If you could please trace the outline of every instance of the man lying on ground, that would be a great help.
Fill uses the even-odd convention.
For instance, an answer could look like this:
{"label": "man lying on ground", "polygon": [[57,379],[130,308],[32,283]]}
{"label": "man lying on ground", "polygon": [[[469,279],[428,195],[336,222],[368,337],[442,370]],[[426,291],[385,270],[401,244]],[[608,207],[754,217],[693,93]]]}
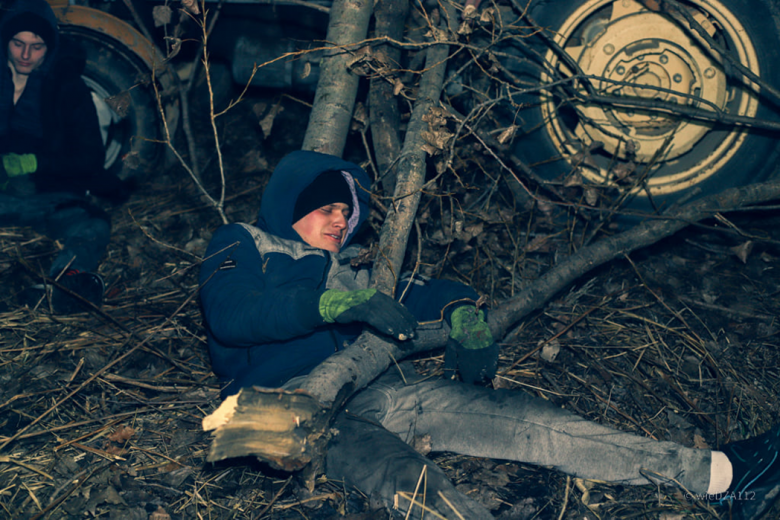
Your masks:
{"label": "man lying on ground", "polygon": [[[213,369],[224,383],[223,398],[249,386],[296,388],[315,366],[353,341],[366,325],[395,338],[412,336],[417,321],[433,321],[444,315],[452,329],[444,366],[459,371],[463,383],[450,378],[421,380],[407,362],[391,368],[348,401],[333,425],[338,433],[330,443],[326,459],[326,475],[382,499],[390,510],[399,491],[412,494],[423,468],[427,468],[426,506],[446,517],[455,517],[452,508],[468,520],[492,519],[490,511],[456,490],[440,468],[406,444],[417,436],[429,435],[433,450],[550,466],[577,477],[631,485],[649,484],[644,474],[676,481],[693,494],[731,498],[734,518],[757,519],[770,508],[780,488],[780,427],[751,439],[723,446],[719,451],[688,448],[672,442],[662,442],[615,430],[586,420],[534,396],[515,390],[494,390],[472,384],[494,375],[499,352],[482,314],[475,306],[476,292],[463,284],[444,280],[413,280],[401,303],[367,287],[370,271],[350,265],[358,249],[348,245],[368,213],[370,179],[360,167],[332,156],[299,150],[282,159],[263,193],[257,225],[229,224],[218,229],[210,242],[201,271],[201,296]],[[400,501],[396,506],[405,513],[410,504]]]}

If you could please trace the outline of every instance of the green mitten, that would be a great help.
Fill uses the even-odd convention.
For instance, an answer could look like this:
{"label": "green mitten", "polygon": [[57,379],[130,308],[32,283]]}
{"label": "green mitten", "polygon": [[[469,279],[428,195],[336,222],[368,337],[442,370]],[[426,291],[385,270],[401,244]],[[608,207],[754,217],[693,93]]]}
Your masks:
{"label": "green mitten", "polygon": [[9,177],[13,177],[30,174],[36,172],[37,168],[37,157],[33,154],[21,154],[10,153],[2,155],[2,160],[3,168],[8,176]]}
{"label": "green mitten", "polygon": [[445,373],[455,371],[459,372],[464,382],[470,384],[494,377],[497,369],[499,349],[493,338],[488,325],[484,320],[484,312],[471,306],[461,306],[453,311],[450,318],[451,330],[445,354]]}
{"label": "green mitten", "polygon": [[374,289],[368,289],[352,291],[340,291],[331,289],[326,291],[319,299],[319,312],[326,323],[340,323],[363,322],[369,324],[383,334],[389,335],[403,341],[413,337],[417,322],[413,315],[401,304],[392,298]]}

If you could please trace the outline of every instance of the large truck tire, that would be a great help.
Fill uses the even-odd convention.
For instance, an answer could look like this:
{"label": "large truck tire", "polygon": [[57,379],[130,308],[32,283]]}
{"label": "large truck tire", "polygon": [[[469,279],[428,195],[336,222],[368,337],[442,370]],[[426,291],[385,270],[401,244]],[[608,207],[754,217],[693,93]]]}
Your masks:
{"label": "large truck tire", "polygon": [[[624,209],[657,212],[677,201],[710,194],[732,187],[765,180],[777,171],[780,132],[693,120],[689,117],[582,102],[572,97],[565,99],[560,90],[551,88],[516,97],[507,113],[520,128],[514,150],[543,180],[563,184],[574,172],[611,199],[624,201]],[[590,82],[600,94],[684,104],[711,111],[716,107],[725,114],[779,121],[778,100],[741,74],[691,30],[688,24],[666,13],[650,10],[636,0],[534,0],[527,11],[531,20],[544,29],[549,38],[536,34],[525,39],[512,50],[521,58],[509,66],[529,84],[548,83],[575,74],[566,60],[573,60],[584,75],[601,78]],[[719,45],[769,85],[780,88],[780,33],[773,17],[771,0],[683,0],[676,2],[693,15]],[[548,40],[554,41],[568,56],[562,56]]]}
{"label": "large truck tire", "polygon": [[[101,124],[106,150],[105,168],[124,178],[147,175],[163,163],[168,151],[164,143],[169,133],[172,140],[178,124],[179,115],[175,73],[166,66],[163,58],[146,38],[125,22],[104,12],[85,7],[69,6],[54,9],[60,23],[61,36],[78,45],[84,53],[86,63],[82,77],[92,91]],[[153,77],[160,95],[160,104],[152,84]],[[160,105],[166,114],[164,123]]]}

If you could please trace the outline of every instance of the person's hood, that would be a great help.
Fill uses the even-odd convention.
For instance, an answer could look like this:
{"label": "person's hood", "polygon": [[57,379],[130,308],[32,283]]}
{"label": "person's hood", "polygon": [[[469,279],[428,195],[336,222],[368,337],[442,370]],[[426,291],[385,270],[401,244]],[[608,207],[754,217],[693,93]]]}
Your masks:
{"label": "person's hood", "polygon": [[[52,29],[54,41],[51,45],[47,43],[47,54],[44,62],[40,69],[44,73],[48,72],[54,61],[54,56],[59,47],[59,42],[60,38],[58,25],[56,17],[50,5],[44,0],[16,0],[11,8],[4,14],[0,23],[0,36],[4,33],[7,25],[9,25],[13,19],[23,14],[28,13],[35,15],[43,19]],[[0,45],[0,59],[4,64],[7,60],[7,45]]]}
{"label": "person's hood", "polygon": [[371,181],[366,172],[355,164],[331,155],[308,151],[295,151],[284,157],[276,167],[263,193],[257,224],[260,229],[285,239],[304,242],[292,227],[293,211],[299,195],[307,187],[320,175],[328,171],[339,171],[347,174],[347,180],[353,194],[353,210],[348,222],[348,227],[342,247],[348,245],[354,234],[368,216]]}

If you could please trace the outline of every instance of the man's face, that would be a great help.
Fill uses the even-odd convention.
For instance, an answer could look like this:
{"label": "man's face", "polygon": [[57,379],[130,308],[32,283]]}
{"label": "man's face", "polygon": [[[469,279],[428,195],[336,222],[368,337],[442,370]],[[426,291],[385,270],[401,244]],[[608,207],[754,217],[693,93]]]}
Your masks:
{"label": "man's face", "polygon": [[333,252],[339,252],[347,227],[347,220],[349,216],[349,206],[344,203],[332,203],[311,212],[293,224],[293,228],[306,243],[313,247]]}
{"label": "man's face", "polygon": [[47,47],[44,41],[40,36],[28,31],[22,31],[13,36],[9,42],[8,47],[8,57],[9,63],[13,68],[17,74],[28,75],[43,64],[47,51]]}

